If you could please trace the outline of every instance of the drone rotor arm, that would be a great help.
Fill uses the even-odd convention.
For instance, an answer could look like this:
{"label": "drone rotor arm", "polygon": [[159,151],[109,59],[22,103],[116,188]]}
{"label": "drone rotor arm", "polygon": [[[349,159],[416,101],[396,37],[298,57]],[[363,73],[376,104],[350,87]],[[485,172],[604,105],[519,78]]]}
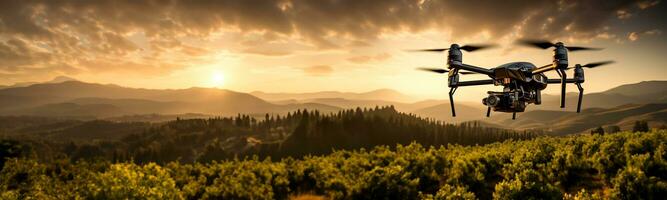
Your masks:
{"label": "drone rotor arm", "polygon": [[489,75],[493,75],[493,71],[489,69],[484,68],[466,64],[461,63],[460,65],[449,65],[451,69],[452,68],[459,69],[481,74]]}
{"label": "drone rotor arm", "polygon": [[550,64],[540,67],[537,68],[532,71],[533,74],[543,73],[549,71],[556,69],[556,66],[552,64]]}
{"label": "drone rotor arm", "polygon": [[489,79],[487,80],[481,80],[463,81],[459,82],[455,85],[456,87],[471,86],[487,85],[494,84],[494,80],[493,79]]}
{"label": "drone rotor arm", "polygon": [[[547,84],[561,84],[562,80],[563,79],[547,79]],[[568,83],[577,83],[577,80],[572,78],[573,79],[566,79],[565,82]]]}

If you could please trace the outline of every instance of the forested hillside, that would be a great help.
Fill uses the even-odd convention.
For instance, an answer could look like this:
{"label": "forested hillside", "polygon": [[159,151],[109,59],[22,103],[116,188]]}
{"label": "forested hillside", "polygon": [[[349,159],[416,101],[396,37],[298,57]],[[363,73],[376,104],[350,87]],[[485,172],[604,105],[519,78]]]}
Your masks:
{"label": "forested hillside", "polygon": [[[0,173],[0,198],[7,199],[33,198],[38,199],[73,199],[77,198],[100,199],[283,199],[302,195],[330,197],[336,199],[501,199],[659,199],[667,194],[667,130],[633,133],[628,132],[603,135],[576,135],[565,137],[542,137],[526,141],[508,141],[482,146],[467,146],[453,145],[434,147],[425,147],[419,144],[401,145],[394,147],[380,146],[367,150],[339,151],[323,156],[308,156],[301,159],[286,158],[279,161],[262,160],[257,158],[190,164],[173,162],[162,165],[153,163],[137,164],[105,160],[72,162],[67,159],[58,159],[48,162],[39,162],[29,158],[9,159]],[[11,151],[2,151],[3,156],[20,150],[22,146],[15,143],[2,142],[3,147],[10,147]]]}
{"label": "forested hillside", "polygon": [[220,117],[204,119],[179,119],[163,123],[115,122],[98,120],[92,121],[62,121],[45,118],[25,118],[16,117],[5,119],[10,124],[0,127],[0,131],[9,132],[7,137],[19,140],[30,147],[39,160],[48,160],[62,156],[67,156],[74,160],[100,158],[115,161],[133,161],[137,163],[178,161],[189,163],[197,161],[206,162],[224,159],[242,158],[248,156],[271,157],[275,159],[286,157],[301,157],[305,155],[320,155],[330,153],[334,150],[347,149],[371,148],[377,145],[409,144],[414,141],[426,145],[460,144],[465,145],[485,144],[508,139],[528,139],[536,137],[538,133],[525,131],[519,132],[502,129],[482,127],[475,123],[449,124],[398,112],[392,107],[378,107],[371,109],[356,109],[346,110],[331,114],[322,114],[317,111],[300,110],[283,116],[277,115],[266,115],[260,120],[247,115],[239,115],[235,117]]}

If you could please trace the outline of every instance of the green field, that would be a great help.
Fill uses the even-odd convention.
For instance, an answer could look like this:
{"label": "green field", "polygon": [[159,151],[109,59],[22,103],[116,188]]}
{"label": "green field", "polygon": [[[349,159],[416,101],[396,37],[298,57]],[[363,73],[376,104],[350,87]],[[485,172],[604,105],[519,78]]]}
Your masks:
{"label": "green field", "polygon": [[183,164],[174,162],[163,165],[153,164],[111,163],[107,161],[81,161],[73,163],[66,159],[44,162],[27,159],[8,159],[0,175],[0,192],[3,199],[33,198],[38,199],[222,199],[276,199],[297,198],[303,195],[337,199],[491,199],[609,199],[659,199],[667,194],[667,130],[655,130],[647,133],[632,133],[628,132],[603,135],[580,135],[564,137],[542,137],[525,141],[509,141],[481,146],[458,146],[424,147],[418,144],[391,147],[381,146],[368,150],[340,151],[324,156],[308,156],[301,159],[286,158],[279,161],[252,159],[224,161],[205,164]]}

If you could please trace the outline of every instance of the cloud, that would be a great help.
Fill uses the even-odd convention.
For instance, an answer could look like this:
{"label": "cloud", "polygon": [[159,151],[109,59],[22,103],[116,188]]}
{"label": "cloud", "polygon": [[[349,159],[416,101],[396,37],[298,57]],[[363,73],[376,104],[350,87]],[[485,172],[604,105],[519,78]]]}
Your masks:
{"label": "cloud", "polygon": [[631,41],[635,41],[639,39],[639,33],[635,32],[632,32],[628,34],[628,39]]}
{"label": "cloud", "polygon": [[637,6],[641,9],[643,10],[655,6],[661,2],[657,0],[644,0],[646,1],[641,1],[637,2]]}
{"label": "cloud", "polygon": [[331,66],[327,65],[313,65],[315,66],[311,66],[304,68],[303,67],[303,71],[308,75],[313,76],[325,76],[330,74],[333,72],[333,68]]}
{"label": "cloud", "polygon": [[616,14],[619,20],[620,19],[627,19],[631,17],[632,15],[631,13],[625,10],[618,10],[616,13]]}
{"label": "cloud", "polygon": [[648,35],[650,36],[663,34],[661,33],[663,32],[657,29],[651,29],[653,30],[649,30],[641,32],[630,32],[628,35],[628,40],[632,41],[636,41],[640,39],[641,36],[645,36]]}
{"label": "cloud", "polygon": [[355,56],[347,58],[347,60],[353,63],[360,64],[367,63],[373,61],[383,61],[388,59],[391,58],[391,54],[387,53],[379,53],[379,54],[372,56],[368,56],[364,55],[360,56]]}
{"label": "cloud", "polygon": [[[108,71],[127,70],[143,70],[136,67],[148,68],[147,71],[162,70],[174,70],[189,66],[185,61],[198,60],[213,51],[190,44],[192,40],[209,41],[223,30],[231,30],[243,33],[263,33],[261,40],[247,41],[239,47],[224,43],[218,48],[238,48],[231,51],[274,56],[289,55],[294,49],[280,48],[263,49],[252,46],[276,41],[291,45],[280,40],[290,39],[322,49],[368,46],[374,40],[384,34],[407,32],[415,33],[427,30],[449,31],[455,40],[485,33],[491,40],[511,35],[515,37],[575,38],[588,39],[601,35],[611,19],[631,17],[634,11],[652,8],[660,1],[606,0],[574,1],[570,0],[525,0],[500,2],[488,0],[459,1],[455,0],[347,0],[325,1],[301,0],[223,0],[217,1],[195,0],[147,0],[127,1],[105,0],[69,1],[8,0],[0,2],[0,54],[12,61],[0,61],[0,69],[6,71],[50,68],[67,67],[91,71],[102,68],[85,64],[103,63],[105,67],[116,68]],[[350,62],[363,62],[379,58],[350,58]],[[246,36],[239,36],[238,41],[244,41]],[[21,40],[24,44],[14,43]]]}
{"label": "cloud", "polygon": [[347,59],[348,61],[359,64],[366,63],[370,61],[371,61],[372,58],[369,56],[353,56],[355,57],[351,57]]}
{"label": "cloud", "polygon": [[244,53],[253,54],[254,54],[266,56],[283,56],[291,54],[292,53],[283,49],[276,49],[256,48],[248,48],[241,51]]}

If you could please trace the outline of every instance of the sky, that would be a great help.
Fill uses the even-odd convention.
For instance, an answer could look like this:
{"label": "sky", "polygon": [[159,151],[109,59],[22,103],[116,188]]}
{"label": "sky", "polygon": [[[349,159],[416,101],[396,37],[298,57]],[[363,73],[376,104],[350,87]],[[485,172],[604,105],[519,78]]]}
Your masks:
{"label": "sky", "polygon": [[[585,1],[523,0],[511,1],[477,0],[241,0],[197,1],[88,0],[66,1],[1,0],[0,5],[0,85],[10,85],[15,83],[47,81],[57,76],[69,76],[85,82],[110,83],[129,87],[162,89],[169,88],[214,87],[239,91],[290,92],[339,91],[361,92],[386,88],[423,98],[446,98],[446,76],[414,70],[418,67],[445,67],[446,55],[441,53],[419,53],[404,51],[408,49],[449,47],[451,43],[466,44],[495,43],[499,48],[464,54],[464,63],[491,68],[508,62],[527,61],[539,66],[550,63],[552,51],[521,47],[514,44],[517,39],[544,39],[564,42],[570,45],[601,47],[606,49],[599,51],[569,53],[570,64],[614,60],[616,64],[586,70],[586,92],[600,92],[619,85],[649,80],[667,80],[667,64],[666,3],[658,0],[589,0]],[[471,101],[481,99],[487,91],[502,89],[484,86],[459,89],[460,98]],[[465,80],[484,79],[480,74],[461,78]],[[558,87],[549,87],[546,93],[556,93]],[[556,73],[550,72],[548,76],[557,77]]]}

